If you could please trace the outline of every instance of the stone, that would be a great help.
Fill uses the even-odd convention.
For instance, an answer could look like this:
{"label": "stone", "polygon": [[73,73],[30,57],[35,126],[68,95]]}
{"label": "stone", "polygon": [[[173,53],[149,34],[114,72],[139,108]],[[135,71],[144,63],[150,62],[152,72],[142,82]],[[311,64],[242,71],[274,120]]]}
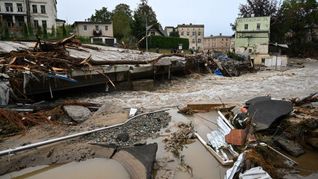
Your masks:
{"label": "stone", "polygon": [[294,141],[286,139],[287,138],[281,137],[279,137],[274,139],[274,143],[282,149],[289,153],[291,155],[295,157],[297,157],[305,153],[305,152],[302,146]]}
{"label": "stone", "polygon": [[122,133],[118,134],[116,139],[119,141],[126,142],[129,140],[129,134],[127,133]]}
{"label": "stone", "polygon": [[78,123],[79,123],[83,122],[87,120],[91,114],[91,111],[87,108],[82,106],[74,105],[67,105],[63,106],[63,108],[64,110],[70,118]]}

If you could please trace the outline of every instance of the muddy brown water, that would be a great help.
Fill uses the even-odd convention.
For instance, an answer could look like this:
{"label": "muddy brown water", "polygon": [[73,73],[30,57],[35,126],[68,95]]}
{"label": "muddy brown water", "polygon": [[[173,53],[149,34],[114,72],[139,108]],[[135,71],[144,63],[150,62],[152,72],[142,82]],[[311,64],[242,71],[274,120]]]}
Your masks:
{"label": "muddy brown water", "polygon": [[129,179],[130,177],[128,173],[124,167],[120,163],[115,160],[107,159],[96,158],[94,159],[90,159],[83,162],[74,162],[62,165],[55,165],[34,167],[25,169],[18,172],[13,172],[9,174],[0,177],[2,179],[50,179],[86,179],[88,178],[93,179],[108,178],[125,179]]}

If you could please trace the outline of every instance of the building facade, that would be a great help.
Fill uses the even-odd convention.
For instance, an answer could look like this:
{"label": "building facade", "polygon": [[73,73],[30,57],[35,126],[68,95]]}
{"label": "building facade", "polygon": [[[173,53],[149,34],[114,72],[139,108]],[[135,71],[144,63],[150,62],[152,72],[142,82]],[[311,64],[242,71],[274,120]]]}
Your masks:
{"label": "building facade", "polygon": [[53,28],[57,27],[56,23],[57,17],[57,7],[56,9],[57,1],[55,0],[0,0],[0,22],[3,27],[8,27],[11,33],[18,33],[22,31],[25,24],[34,28],[40,27],[47,30],[47,32],[51,33]]}
{"label": "building facade", "polygon": [[174,31],[176,29],[172,26],[166,26],[164,30],[168,37],[169,35],[170,37],[170,33]]}
{"label": "building facade", "polygon": [[100,43],[112,46],[113,44],[114,46],[115,41],[113,33],[113,24],[111,23],[100,23],[85,21],[76,21],[73,26],[74,26],[74,31],[75,35],[83,37],[90,38],[91,39],[91,43]]}
{"label": "building facade", "polygon": [[204,25],[195,24],[191,24],[185,25],[187,24],[177,25],[177,30],[179,34],[180,38],[184,38],[189,39],[189,47],[190,49],[199,50],[203,50],[204,29]]}
{"label": "building facade", "polygon": [[256,17],[242,18],[238,18],[236,21],[235,46],[235,52],[238,53],[244,53],[249,54],[251,55],[251,59],[253,60],[255,64],[261,64],[264,59],[268,57],[269,49],[270,27],[270,16],[267,16],[263,17]]}
{"label": "building facade", "polygon": [[219,52],[226,52],[230,51],[231,47],[231,41],[232,37],[230,36],[224,36],[221,34],[218,36],[216,36],[204,37],[203,43],[204,51]]}

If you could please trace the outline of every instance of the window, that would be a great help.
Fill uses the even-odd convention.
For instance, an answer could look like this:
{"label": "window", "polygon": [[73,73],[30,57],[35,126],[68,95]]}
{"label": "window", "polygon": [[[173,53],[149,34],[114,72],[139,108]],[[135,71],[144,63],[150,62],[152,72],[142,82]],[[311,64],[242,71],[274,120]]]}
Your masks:
{"label": "window", "polygon": [[41,12],[42,14],[46,14],[46,10],[45,5],[41,5]]}
{"label": "window", "polygon": [[87,25],[84,25],[84,31],[88,30],[87,29]]}
{"label": "window", "polygon": [[39,26],[38,20],[34,20],[34,28],[38,28]]}
{"label": "window", "polygon": [[262,63],[265,64],[265,58],[262,58]]}
{"label": "window", "polygon": [[32,5],[33,14],[34,13],[38,13],[37,9],[37,5]]}
{"label": "window", "polygon": [[151,36],[155,36],[155,32],[153,31],[151,31]]}
{"label": "window", "polygon": [[248,30],[248,24],[245,24],[244,27],[245,30]]}
{"label": "window", "polygon": [[261,30],[260,29],[261,24],[259,22],[257,25],[257,30]]}
{"label": "window", "polygon": [[249,53],[252,53],[252,49],[249,49]]}
{"label": "window", "polygon": [[23,12],[23,7],[21,3],[17,3],[17,8],[18,12]]}
{"label": "window", "polygon": [[95,27],[96,30],[99,30],[99,26],[97,24]]}
{"label": "window", "polygon": [[108,31],[108,26],[105,26],[105,30]]}
{"label": "window", "polygon": [[12,3],[5,3],[6,12],[13,12],[13,7]]}
{"label": "window", "polygon": [[196,32],[192,32],[192,35],[195,36]]}
{"label": "window", "polygon": [[42,25],[43,29],[46,29],[47,27],[47,21],[46,20],[42,20]]}
{"label": "window", "polygon": [[201,34],[200,30],[198,33],[199,37]]}
{"label": "window", "polygon": [[184,36],[184,32],[181,32],[181,36]]}
{"label": "window", "polygon": [[201,43],[201,39],[198,39],[198,43]]}
{"label": "window", "polygon": [[191,35],[190,34],[190,32],[187,32],[187,36]]}
{"label": "window", "polygon": [[192,43],[195,43],[195,39],[192,39]]}

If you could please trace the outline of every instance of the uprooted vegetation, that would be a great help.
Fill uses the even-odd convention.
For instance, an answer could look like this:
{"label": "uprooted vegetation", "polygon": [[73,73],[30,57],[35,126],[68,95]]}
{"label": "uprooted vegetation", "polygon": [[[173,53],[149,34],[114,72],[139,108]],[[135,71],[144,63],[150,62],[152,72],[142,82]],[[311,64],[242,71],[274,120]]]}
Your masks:
{"label": "uprooted vegetation", "polygon": [[34,112],[17,112],[9,108],[5,109],[6,108],[0,108],[0,136],[9,136],[14,135],[20,132],[23,132],[29,128],[36,125],[47,124],[53,124],[57,125],[61,124],[65,124],[64,119],[69,119],[67,120],[72,122],[66,124],[70,124],[75,123],[67,115],[62,106],[73,105],[88,107],[95,107],[99,105],[85,102],[81,102],[73,100],[69,100],[62,103],[50,106],[43,106],[38,110]]}

